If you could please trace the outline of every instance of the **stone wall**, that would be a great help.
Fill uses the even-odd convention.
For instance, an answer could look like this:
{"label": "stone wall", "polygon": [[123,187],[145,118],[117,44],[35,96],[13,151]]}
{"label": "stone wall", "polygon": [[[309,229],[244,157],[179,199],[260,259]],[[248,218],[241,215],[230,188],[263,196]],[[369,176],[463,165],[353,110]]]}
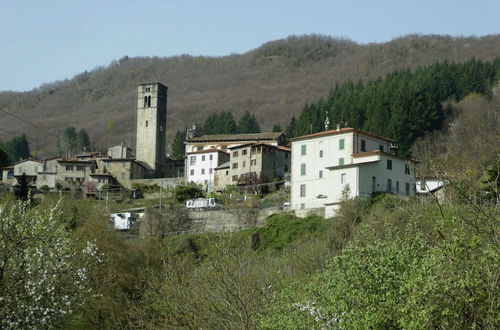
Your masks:
{"label": "stone wall", "polygon": [[151,185],[155,184],[164,188],[172,188],[185,183],[185,181],[183,177],[180,177],[176,178],[166,178],[144,179],[138,179],[130,180],[133,187],[134,183],[145,185]]}

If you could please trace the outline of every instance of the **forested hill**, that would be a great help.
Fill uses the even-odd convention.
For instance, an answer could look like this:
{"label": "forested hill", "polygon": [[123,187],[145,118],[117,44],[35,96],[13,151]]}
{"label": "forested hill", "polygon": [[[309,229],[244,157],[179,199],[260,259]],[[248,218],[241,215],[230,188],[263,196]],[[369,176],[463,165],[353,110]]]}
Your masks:
{"label": "forested hill", "polygon": [[[385,43],[361,45],[347,40],[315,35],[309,35],[270,42],[244,54],[221,57],[196,57],[185,55],[166,58],[130,58],[126,56],[108,65],[84,72],[69,80],[45,84],[26,93],[0,92],[0,106],[58,136],[68,126],[87,129],[96,146],[102,148],[112,143],[124,142],[133,146],[135,138],[136,83],[159,81],[169,86],[168,133],[170,137],[180,128],[194,121],[202,122],[209,114],[220,111],[231,111],[237,120],[246,110],[256,115],[263,130],[270,130],[274,122],[286,127],[293,115],[298,116],[302,111],[305,103],[317,102],[320,97],[325,97],[335,86],[349,80],[366,82],[374,80],[398,69],[414,69],[438,62],[463,62],[475,58],[492,62],[500,52],[500,34],[478,38],[455,38],[444,36],[407,36]],[[44,145],[49,149],[56,145],[55,139],[46,133],[30,127],[26,123],[2,113],[2,128],[18,134],[25,133],[29,141]],[[12,137],[1,131],[0,140],[6,140]]]}

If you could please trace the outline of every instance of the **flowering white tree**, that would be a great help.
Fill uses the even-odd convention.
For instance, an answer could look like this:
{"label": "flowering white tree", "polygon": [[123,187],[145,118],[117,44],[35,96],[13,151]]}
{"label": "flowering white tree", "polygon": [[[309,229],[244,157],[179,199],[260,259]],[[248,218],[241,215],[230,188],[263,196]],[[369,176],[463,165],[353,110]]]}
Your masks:
{"label": "flowering white tree", "polygon": [[29,203],[20,201],[0,205],[0,328],[44,328],[57,325],[60,320],[71,313],[84,302],[90,291],[88,278],[90,269],[102,261],[102,256],[98,252],[94,242],[87,242],[86,247],[78,249],[67,231],[59,205],[49,210],[44,210],[38,207],[31,208]]}

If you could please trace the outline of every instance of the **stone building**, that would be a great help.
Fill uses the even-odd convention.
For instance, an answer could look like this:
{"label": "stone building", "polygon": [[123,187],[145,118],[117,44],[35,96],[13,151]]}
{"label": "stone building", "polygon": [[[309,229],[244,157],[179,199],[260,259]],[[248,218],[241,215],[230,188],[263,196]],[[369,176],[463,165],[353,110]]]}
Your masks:
{"label": "stone building", "polygon": [[247,144],[229,148],[230,152],[230,174],[232,183],[238,185],[246,185],[272,182],[276,178],[283,179],[285,175],[289,172],[291,162],[290,149],[285,147],[259,143],[255,144]]}
{"label": "stone building", "polygon": [[136,151],[136,160],[147,165],[148,169],[147,176],[154,177],[161,177],[165,161],[166,147],[167,91],[168,87],[160,83],[147,83],[138,85],[137,114]]}

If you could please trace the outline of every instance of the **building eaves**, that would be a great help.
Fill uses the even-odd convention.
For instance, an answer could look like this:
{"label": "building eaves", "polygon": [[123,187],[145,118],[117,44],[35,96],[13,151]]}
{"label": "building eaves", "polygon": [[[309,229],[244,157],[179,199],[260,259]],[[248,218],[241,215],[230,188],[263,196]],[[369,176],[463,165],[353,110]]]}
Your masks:
{"label": "building eaves", "polygon": [[311,139],[328,136],[349,133],[355,133],[371,137],[391,143],[395,142],[395,140],[385,137],[380,136],[378,135],[363,131],[348,127],[346,127],[339,130],[335,129],[321,132],[314,133],[290,139],[292,142]]}
{"label": "building eaves", "polygon": [[212,149],[208,149],[197,151],[185,153],[189,155],[196,154],[200,154],[207,153],[218,152],[226,154],[228,154],[228,153],[222,150],[215,148],[210,148]]}
{"label": "building eaves", "polygon": [[214,168],[216,170],[230,168],[230,162],[225,162],[227,163],[224,163]]}
{"label": "building eaves", "polygon": [[352,157],[357,158],[361,157],[365,157],[375,155],[385,155],[385,156],[394,158],[406,161],[410,161],[415,163],[419,163],[422,162],[414,159],[410,159],[402,157],[385,152],[378,150],[372,150],[374,151],[362,152],[352,154]]}
{"label": "building eaves", "polygon": [[203,135],[198,137],[194,137],[186,141],[187,143],[196,142],[226,142],[249,141],[274,140],[276,140],[285,133],[281,132],[274,132],[272,133],[259,133],[237,134],[227,134],[207,135]]}

